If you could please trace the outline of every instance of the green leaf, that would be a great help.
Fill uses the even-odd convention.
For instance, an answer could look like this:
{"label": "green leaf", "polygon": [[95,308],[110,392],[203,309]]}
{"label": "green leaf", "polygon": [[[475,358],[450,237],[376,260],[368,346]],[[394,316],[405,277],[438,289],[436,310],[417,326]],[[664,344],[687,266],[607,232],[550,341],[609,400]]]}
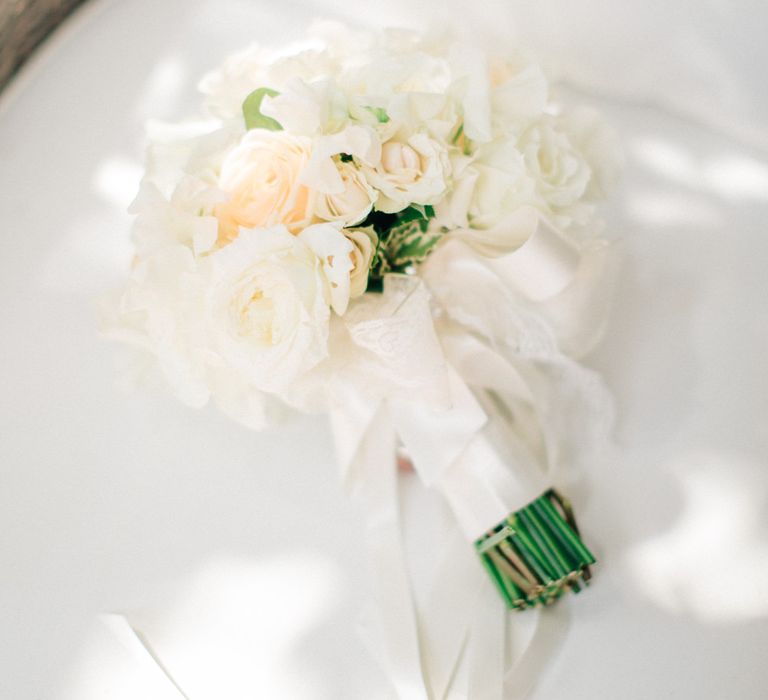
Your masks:
{"label": "green leaf", "polygon": [[424,261],[442,237],[444,232],[440,230],[429,231],[430,220],[434,217],[434,208],[428,205],[414,204],[395,214],[373,211],[362,225],[372,226],[379,236],[377,249],[372,262],[369,278],[368,291],[380,291],[382,277],[389,272],[405,272],[409,267],[418,265]]}
{"label": "green leaf", "polygon": [[377,279],[381,280],[384,274],[390,270],[390,267],[385,255],[385,248],[381,237],[377,235],[376,247],[371,262],[369,276],[369,287],[371,279]]}
{"label": "green leaf", "polygon": [[460,139],[463,134],[464,126],[463,122],[462,122],[457,129],[455,134],[451,141],[455,146],[459,141]]}
{"label": "green leaf", "polygon": [[417,204],[411,204],[410,206],[398,213],[397,218],[398,224],[414,221],[427,221],[434,216],[434,211],[433,206]]}
{"label": "green leaf", "polygon": [[376,118],[379,123],[386,123],[391,119],[384,108],[368,106],[364,108],[372,113]]}
{"label": "green leaf", "polygon": [[427,220],[434,217],[434,210],[433,206],[429,205],[425,205],[413,203],[409,208],[416,211],[422,219]]}
{"label": "green leaf", "polygon": [[260,128],[275,131],[284,129],[276,120],[262,114],[261,109],[261,104],[265,96],[273,97],[278,95],[278,92],[266,87],[262,87],[255,90],[248,95],[243,102],[242,109],[247,129]]}
{"label": "green leaf", "polygon": [[443,235],[440,231],[428,231],[428,222],[424,220],[406,222],[395,227],[391,230],[385,244],[385,256],[393,270],[400,270],[411,265],[418,265],[424,261]]}

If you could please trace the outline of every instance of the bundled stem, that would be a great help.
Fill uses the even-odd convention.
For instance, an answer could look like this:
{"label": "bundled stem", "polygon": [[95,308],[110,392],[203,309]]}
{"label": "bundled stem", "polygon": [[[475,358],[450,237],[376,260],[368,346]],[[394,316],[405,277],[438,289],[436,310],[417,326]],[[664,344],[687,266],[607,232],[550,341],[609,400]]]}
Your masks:
{"label": "bundled stem", "polygon": [[556,492],[551,489],[527,506],[513,513],[475,542],[475,546],[484,565],[508,606],[514,609],[523,609],[538,605],[549,605],[568,590],[578,593],[591,579],[590,567],[596,560],[582,542],[569,503]]}

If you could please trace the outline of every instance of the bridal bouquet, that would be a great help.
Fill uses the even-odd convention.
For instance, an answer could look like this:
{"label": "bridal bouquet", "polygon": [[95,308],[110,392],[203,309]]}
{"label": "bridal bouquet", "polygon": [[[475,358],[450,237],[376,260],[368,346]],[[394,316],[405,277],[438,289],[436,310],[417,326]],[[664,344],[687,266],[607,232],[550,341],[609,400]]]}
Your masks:
{"label": "bridal bouquet", "polygon": [[[519,51],[496,57],[441,36],[399,31],[367,34],[324,23],[315,27],[307,46],[278,52],[255,47],[233,56],[200,82],[207,114],[202,120],[152,127],[146,174],[133,207],[135,254],[129,281],[114,304],[109,333],[140,347],[179,398],[198,408],[212,401],[235,420],[258,430],[283,408],[329,412],[343,473],[370,515],[368,537],[374,561],[382,657],[403,697],[417,687],[437,698],[448,689],[458,662],[473,664],[467,683],[487,683],[489,673],[477,670],[489,634],[472,612],[476,594],[456,589],[468,612],[455,626],[451,661],[430,672],[419,649],[431,639],[411,601],[396,504],[394,451],[449,503],[457,528],[474,547],[507,606],[518,609],[545,604],[587,583],[593,556],[581,541],[568,502],[554,490],[557,469],[586,457],[604,432],[611,413],[600,380],[573,359],[596,338],[607,301],[601,287],[608,251],[594,212],[616,173],[614,138],[591,110],[565,108],[554,99],[542,71]],[[460,552],[448,558],[443,571],[455,582],[457,568],[470,566]],[[467,635],[476,652],[461,654]]]}

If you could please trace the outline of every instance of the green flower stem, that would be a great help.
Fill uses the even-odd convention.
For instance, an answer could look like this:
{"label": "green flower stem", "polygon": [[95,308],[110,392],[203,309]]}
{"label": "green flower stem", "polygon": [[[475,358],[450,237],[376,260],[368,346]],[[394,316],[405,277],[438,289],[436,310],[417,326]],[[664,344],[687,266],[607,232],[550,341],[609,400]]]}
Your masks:
{"label": "green flower stem", "polygon": [[587,585],[591,575],[589,566],[595,562],[594,557],[580,539],[569,504],[555,492],[550,490],[528,505],[512,514],[478,540],[475,545],[482,562],[509,607],[515,609],[551,604],[567,591],[578,593]]}
{"label": "green flower stem", "polygon": [[550,568],[550,575],[555,578],[561,578],[569,573],[569,568],[564,564],[555,547],[553,546],[550,538],[546,536],[543,530],[530,514],[527,508],[521,510],[519,516],[525,525],[530,537],[533,539],[546,558]]}
{"label": "green flower stem", "polygon": [[507,593],[507,598],[512,600],[513,602],[522,596],[522,592],[516,586],[509,576],[509,569],[506,568],[503,560],[500,555],[492,551],[487,555],[499,575],[503,587]]}
{"label": "green flower stem", "polygon": [[[535,581],[532,583],[526,580],[524,576],[517,570],[506,555],[505,548],[500,546],[497,550],[490,553],[499,570],[509,577],[514,585],[522,593],[528,593],[535,584]],[[509,550],[508,546],[506,549]]]}
{"label": "green flower stem", "polygon": [[510,543],[506,541],[499,544],[499,547],[507,559],[519,570],[526,581],[527,586],[523,589],[527,591],[537,584],[537,579],[525,563],[524,559],[520,557],[510,544]]}
{"label": "green flower stem", "polygon": [[564,532],[559,519],[552,516],[541,502],[538,500],[532,504],[532,507],[546,525],[550,533],[555,540],[560,551],[567,557],[569,570],[571,569],[581,561],[581,555]]}
{"label": "green flower stem", "polygon": [[595,560],[593,556],[583,544],[578,536],[567,525],[558,514],[551,502],[547,499],[540,499],[540,503],[545,509],[550,510],[555,521],[559,523],[562,533],[570,542],[573,547],[578,553],[580,557],[590,563],[594,563]]}
{"label": "green flower stem", "polygon": [[500,529],[492,534],[487,535],[478,551],[485,553],[484,552],[495,547],[506,539],[512,532],[511,528],[507,524]]}
{"label": "green flower stem", "polygon": [[511,538],[513,542],[526,559],[535,573],[540,582],[549,580],[551,576],[541,554],[535,544],[529,539],[527,534],[523,528],[520,527],[516,521],[515,534]]}
{"label": "green flower stem", "polygon": [[482,563],[497,586],[497,587],[502,594],[508,606],[513,607],[514,602],[505,585],[503,579],[494,566],[489,556],[481,553],[480,558]]}

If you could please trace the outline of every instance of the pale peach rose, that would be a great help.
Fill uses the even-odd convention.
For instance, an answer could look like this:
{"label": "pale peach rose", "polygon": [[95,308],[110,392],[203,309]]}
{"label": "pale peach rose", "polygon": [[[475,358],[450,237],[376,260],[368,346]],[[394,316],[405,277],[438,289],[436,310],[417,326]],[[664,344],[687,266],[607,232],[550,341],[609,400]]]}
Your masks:
{"label": "pale peach rose", "polygon": [[227,155],[222,164],[218,185],[229,196],[228,200],[216,206],[215,214],[219,221],[219,243],[226,244],[238,237],[240,227],[246,228],[269,227],[282,224],[294,233],[308,222],[310,197],[308,188],[299,182],[299,178],[311,155],[311,143],[309,139],[280,132],[253,129],[248,131],[237,146]]}

